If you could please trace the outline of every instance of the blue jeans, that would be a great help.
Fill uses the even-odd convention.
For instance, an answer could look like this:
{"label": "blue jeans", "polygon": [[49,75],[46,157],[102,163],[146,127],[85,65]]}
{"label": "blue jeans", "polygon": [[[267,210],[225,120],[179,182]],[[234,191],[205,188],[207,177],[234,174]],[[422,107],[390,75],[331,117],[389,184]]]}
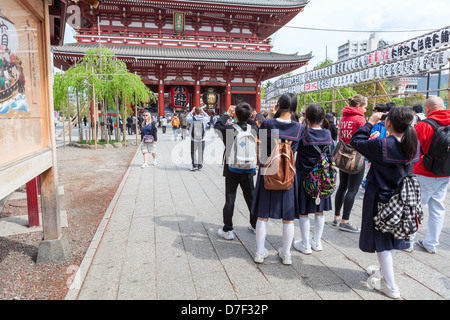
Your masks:
{"label": "blue jeans", "polygon": [[[422,243],[425,248],[430,251],[436,251],[436,248],[439,243],[439,237],[443,227],[446,211],[443,203],[447,193],[447,188],[449,183],[450,177],[441,177],[435,178],[418,175],[416,177],[420,184],[421,190],[422,207],[428,206],[429,217],[428,218],[428,228],[424,239]],[[415,235],[413,235],[410,240],[414,239]]]}

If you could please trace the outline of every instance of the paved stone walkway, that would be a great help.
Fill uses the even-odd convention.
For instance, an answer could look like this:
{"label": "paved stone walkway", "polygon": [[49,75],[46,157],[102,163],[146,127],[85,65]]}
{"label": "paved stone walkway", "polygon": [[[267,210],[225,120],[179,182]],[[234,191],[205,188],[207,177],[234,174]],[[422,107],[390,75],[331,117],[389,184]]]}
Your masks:
{"label": "paved stone walkway", "polygon": [[[221,162],[223,151],[222,143],[211,130],[207,135],[204,170],[195,172],[190,171],[190,141],[174,141],[170,128],[165,135],[159,131],[157,149],[158,165],[142,169],[143,157],[141,151],[137,152],[93,239],[90,247],[65,299],[84,299],[235,300],[250,299],[254,300],[347,299],[363,300],[390,299],[370,289],[364,284],[368,277],[363,268],[377,263],[375,254],[363,253],[358,247],[359,234],[347,233],[326,224],[323,236],[323,251],[305,255],[292,249],[292,266],[285,266],[280,263],[276,249],[282,245],[282,221],[269,220],[266,245],[270,255],[261,266],[254,263],[255,235],[247,229],[249,214],[241,192],[237,197],[234,218],[236,239],[228,241],[218,237],[217,230],[222,227],[222,208],[224,204],[224,181]],[[394,260],[396,281],[404,299],[438,300],[450,298],[450,215],[448,211],[439,249],[435,255],[427,253],[417,246],[413,253],[396,251]],[[360,225],[363,189],[360,190],[351,215],[351,221],[356,225]],[[416,239],[422,239],[426,226],[426,220]],[[295,226],[295,238],[301,237],[297,220]],[[326,212],[326,221],[330,222],[333,218],[333,212]],[[450,196],[446,196],[446,206],[450,209]],[[315,226],[311,215],[311,227]]]}

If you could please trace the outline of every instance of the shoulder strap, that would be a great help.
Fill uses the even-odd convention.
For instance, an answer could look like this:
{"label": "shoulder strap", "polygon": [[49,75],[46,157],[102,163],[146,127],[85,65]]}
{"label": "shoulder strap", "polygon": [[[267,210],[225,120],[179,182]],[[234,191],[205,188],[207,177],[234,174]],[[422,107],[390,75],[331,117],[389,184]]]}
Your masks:
{"label": "shoulder strap", "polygon": [[241,132],[243,131],[241,127],[239,125],[235,124],[232,125],[233,127],[236,131]]}
{"label": "shoulder strap", "polygon": [[427,119],[422,120],[420,120],[429,124],[429,125],[433,127],[434,131],[435,131],[441,126],[443,126],[435,120],[433,119],[425,118]]}
{"label": "shoulder strap", "polygon": [[405,178],[407,175],[403,167],[404,166],[402,166],[398,164],[397,163],[397,167],[401,174],[402,174],[402,178]]}
{"label": "shoulder strap", "polygon": [[320,155],[322,155],[322,151],[317,145],[313,145],[313,146],[316,150],[317,151],[318,151]]}
{"label": "shoulder strap", "polygon": [[[434,131],[433,135],[434,135],[441,125],[436,121],[433,119],[426,118],[422,120],[421,121],[421,122],[425,122],[429,124],[433,129]],[[425,154],[422,149],[422,146],[420,146],[420,150],[421,154]]]}

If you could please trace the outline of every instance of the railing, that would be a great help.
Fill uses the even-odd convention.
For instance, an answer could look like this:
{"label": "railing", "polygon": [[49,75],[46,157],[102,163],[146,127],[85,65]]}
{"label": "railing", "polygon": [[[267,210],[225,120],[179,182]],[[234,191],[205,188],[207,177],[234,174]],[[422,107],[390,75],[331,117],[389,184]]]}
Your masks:
{"label": "railing", "polygon": [[175,47],[205,48],[214,49],[230,49],[254,51],[270,51],[272,47],[271,43],[271,39],[259,39],[244,37],[239,37],[215,35],[195,35],[171,33],[158,33],[108,30],[104,30],[100,32],[89,29],[79,29],[75,37],[81,43],[97,43],[99,42],[109,44],[124,44],[135,45]]}

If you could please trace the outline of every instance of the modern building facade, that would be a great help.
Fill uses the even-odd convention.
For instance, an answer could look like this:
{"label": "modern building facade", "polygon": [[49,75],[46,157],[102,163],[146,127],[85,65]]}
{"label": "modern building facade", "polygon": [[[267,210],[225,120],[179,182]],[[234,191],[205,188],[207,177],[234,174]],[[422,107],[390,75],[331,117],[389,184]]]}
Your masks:
{"label": "modern building facade", "polygon": [[383,48],[391,43],[385,41],[379,38],[377,33],[372,33],[368,40],[364,40],[360,41],[349,40],[342,45],[338,47],[338,61],[340,61],[353,57],[372,51],[378,49]]}

